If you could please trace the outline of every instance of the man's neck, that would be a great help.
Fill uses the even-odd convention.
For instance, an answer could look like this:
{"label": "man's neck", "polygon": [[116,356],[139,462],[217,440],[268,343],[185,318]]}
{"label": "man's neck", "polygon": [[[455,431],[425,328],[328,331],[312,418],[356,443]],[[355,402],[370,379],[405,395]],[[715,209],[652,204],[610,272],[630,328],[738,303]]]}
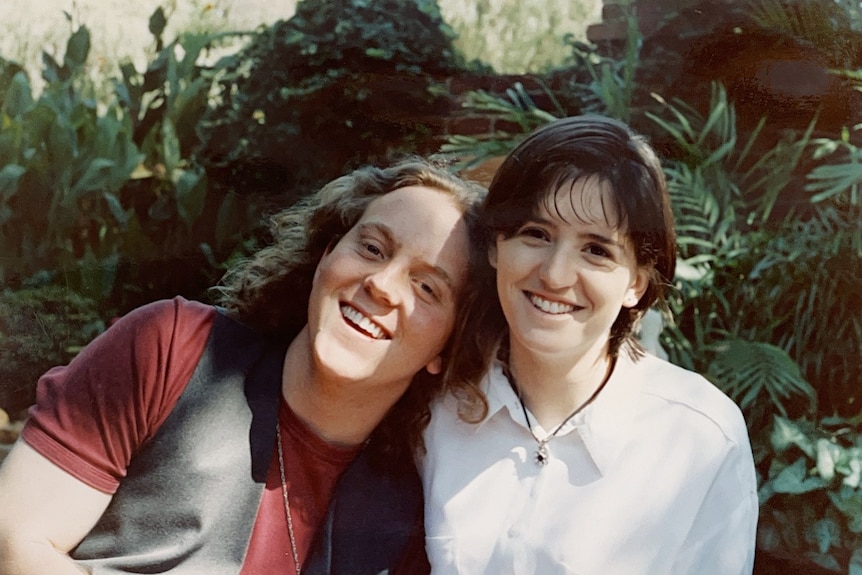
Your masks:
{"label": "man's neck", "polygon": [[384,391],[369,389],[361,381],[330,377],[325,377],[316,369],[313,361],[306,330],[302,330],[287,349],[282,371],[282,394],[294,413],[320,437],[330,443],[348,446],[363,443],[406,389],[399,389],[395,386],[387,386]]}

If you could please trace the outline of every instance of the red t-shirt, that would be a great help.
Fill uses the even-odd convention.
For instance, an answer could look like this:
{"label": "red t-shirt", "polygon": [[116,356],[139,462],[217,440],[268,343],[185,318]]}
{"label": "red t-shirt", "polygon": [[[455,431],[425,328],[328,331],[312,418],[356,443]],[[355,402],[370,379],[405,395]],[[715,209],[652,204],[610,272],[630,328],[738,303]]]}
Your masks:
{"label": "red t-shirt", "polygon": [[[136,450],[157,431],[177,402],[203,353],[216,313],[213,307],[178,297],[149,304],[127,314],[85,348],[70,364],[49,370],[38,382],[36,403],[22,433],[22,439],[48,459],[79,480],[96,489],[114,494]],[[325,514],[336,481],[361,448],[344,448],[328,444],[307,427],[282,399],[278,417],[284,445],[286,481],[300,561],[304,560],[318,525]],[[284,507],[277,454],[275,450],[241,575],[258,575],[295,572]]]}

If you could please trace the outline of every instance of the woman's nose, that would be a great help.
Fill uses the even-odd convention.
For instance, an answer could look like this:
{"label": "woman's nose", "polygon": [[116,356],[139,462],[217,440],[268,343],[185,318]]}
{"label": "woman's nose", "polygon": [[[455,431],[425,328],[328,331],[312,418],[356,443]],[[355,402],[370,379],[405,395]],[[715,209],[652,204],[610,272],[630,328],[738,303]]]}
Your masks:
{"label": "woman's nose", "polygon": [[540,278],[546,288],[553,289],[560,289],[568,287],[574,284],[577,280],[578,273],[576,257],[561,247],[554,247],[547,255],[540,268]]}

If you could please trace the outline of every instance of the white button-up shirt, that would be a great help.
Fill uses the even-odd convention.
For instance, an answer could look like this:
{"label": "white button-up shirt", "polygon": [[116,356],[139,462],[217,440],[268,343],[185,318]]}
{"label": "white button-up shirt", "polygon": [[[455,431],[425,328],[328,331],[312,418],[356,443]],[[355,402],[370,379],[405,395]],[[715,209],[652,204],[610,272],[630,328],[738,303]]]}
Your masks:
{"label": "white button-up shirt", "polygon": [[[480,424],[468,424],[458,419],[455,400],[450,397],[435,403],[425,437],[427,454],[421,464],[426,500],[426,546],[434,574],[601,575],[739,575],[752,573],[758,504],[753,460],[745,423],[737,406],[703,377],[649,355],[634,363],[623,350],[609,380],[594,402],[564,426],[548,444],[551,456],[547,466],[538,466],[534,459],[537,444],[527,427],[521,405],[498,364],[494,364],[482,384],[489,401],[489,414]],[[531,415],[534,432],[541,438],[547,434]]]}

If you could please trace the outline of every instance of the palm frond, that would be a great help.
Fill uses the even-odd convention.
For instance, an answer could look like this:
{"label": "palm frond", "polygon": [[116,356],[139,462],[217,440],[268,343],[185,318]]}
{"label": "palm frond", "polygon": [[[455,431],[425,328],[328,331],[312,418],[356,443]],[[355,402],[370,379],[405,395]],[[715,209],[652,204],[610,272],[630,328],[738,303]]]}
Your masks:
{"label": "palm frond", "polygon": [[554,107],[553,113],[539,108],[521,83],[517,81],[513,86],[507,89],[504,96],[490,93],[480,90],[468,92],[463,107],[467,110],[494,119],[495,123],[517,126],[521,133],[512,133],[502,130],[478,136],[450,135],[440,149],[441,153],[455,159],[456,168],[460,170],[469,170],[494,157],[506,155],[531,131],[564,115],[564,111],[559,103],[547,87],[542,87]]}
{"label": "palm frond", "polygon": [[757,341],[747,341],[734,338],[718,342],[710,346],[714,356],[707,373],[710,378],[745,410],[752,406],[755,402],[765,399],[783,416],[788,415],[785,405],[788,400],[799,398],[813,402],[817,393],[803,377],[798,366],[784,350],[771,344]]}

